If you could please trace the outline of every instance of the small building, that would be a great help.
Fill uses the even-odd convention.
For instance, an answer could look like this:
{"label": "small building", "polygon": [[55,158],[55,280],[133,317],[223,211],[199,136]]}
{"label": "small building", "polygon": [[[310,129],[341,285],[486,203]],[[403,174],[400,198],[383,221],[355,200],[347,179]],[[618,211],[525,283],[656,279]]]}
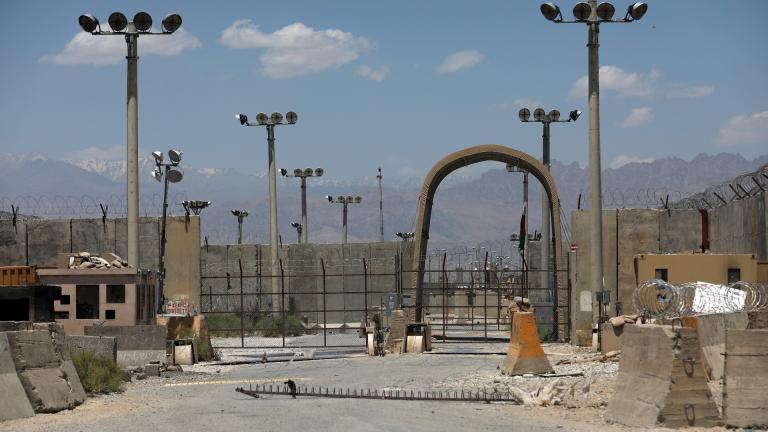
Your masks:
{"label": "small building", "polygon": [[37,275],[37,270],[35,266],[5,266],[0,268],[0,321],[22,321],[45,322],[52,321],[54,316],[53,307],[54,299],[59,297],[61,291],[59,287],[44,286],[40,281]]}
{"label": "small building", "polygon": [[678,254],[639,254],[634,257],[635,277],[635,283],[639,284],[652,279],[660,279],[670,283],[705,282],[724,285],[740,281],[749,282],[766,282],[764,277],[768,263],[759,263],[756,254],[722,254],[700,253],[682,253]]}
{"label": "small building", "polygon": [[60,297],[53,301],[53,313],[55,321],[61,324],[67,334],[84,335],[84,327],[93,325],[120,326],[143,324],[153,324],[156,309],[154,295],[154,276],[152,272],[138,270],[134,268],[48,268],[36,270],[41,282],[46,285],[60,287]]}

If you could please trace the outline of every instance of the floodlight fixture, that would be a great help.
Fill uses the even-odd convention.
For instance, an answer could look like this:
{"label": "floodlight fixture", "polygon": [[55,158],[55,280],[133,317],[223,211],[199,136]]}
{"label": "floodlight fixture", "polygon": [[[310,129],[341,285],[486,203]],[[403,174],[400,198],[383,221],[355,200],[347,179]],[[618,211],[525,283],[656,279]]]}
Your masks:
{"label": "floodlight fixture", "polygon": [[343,196],[338,196],[336,200],[336,201],[340,203],[344,203],[345,201],[345,197]]}
{"label": "floodlight fixture", "polygon": [[108,18],[108,22],[111,29],[116,32],[122,32],[127,26],[128,22],[126,17],[123,13],[117,12],[113,12]]}
{"label": "floodlight fixture", "polygon": [[571,121],[575,121],[580,117],[581,113],[581,111],[579,110],[573,110],[571,111],[570,112],[569,117]]}
{"label": "floodlight fixture", "polygon": [[647,12],[648,6],[645,2],[637,2],[628,7],[627,16],[625,16],[625,20],[629,20],[628,17],[631,17],[631,21],[640,20],[645,14]]}
{"label": "floodlight fixture", "polygon": [[346,202],[348,203],[352,203],[354,201],[354,197],[350,196],[347,196],[346,198]]}
{"label": "floodlight fixture", "polygon": [[263,125],[267,124],[269,117],[264,113],[261,112],[257,114],[256,118],[257,122],[259,125]]}
{"label": "floodlight fixture", "polygon": [[246,125],[248,122],[248,117],[244,114],[241,113],[236,115],[235,118],[238,119],[241,125]]}
{"label": "floodlight fixture", "polygon": [[182,23],[182,18],[177,14],[169,14],[163,19],[162,24],[165,33],[173,33],[181,27]]}
{"label": "floodlight fixture", "polygon": [[316,168],[315,171],[314,175],[318,177],[321,177],[324,173],[324,169],[322,168]]}
{"label": "floodlight fixture", "polygon": [[592,12],[592,6],[585,2],[579,2],[574,6],[573,11],[574,16],[577,21],[588,21]]}
{"label": "floodlight fixture", "polygon": [[152,154],[154,158],[157,165],[162,164],[164,157],[163,153],[160,151],[153,151]]}
{"label": "floodlight fixture", "polygon": [[174,165],[178,165],[180,163],[181,159],[182,151],[172,149],[168,151],[168,154],[172,164]]}
{"label": "floodlight fixture", "polygon": [[597,15],[601,20],[608,21],[612,20],[615,12],[615,8],[612,4],[607,2],[603,2],[598,5],[596,11]]}
{"label": "floodlight fixture", "polygon": [[328,195],[326,195],[325,198],[328,202],[333,202],[333,197]]}
{"label": "floodlight fixture", "polygon": [[297,117],[298,119],[297,113],[293,112],[294,111],[290,111],[286,113],[286,121],[290,124],[295,124],[297,121]]}
{"label": "floodlight fixture", "polygon": [[94,16],[90,14],[84,14],[79,17],[78,21],[81,27],[85,32],[92,33],[98,28],[100,27],[98,19]]}
{"label": "floodlight fixture", "polygon": [[305,177],[309,177],[313,176],[313,169],[311,168],[305,168],[303,171],[302,175]]}
{"label": "floodlight fixture", "polygon": [[560,116],[560,112],[558,110],[554,109],[549,112],[548,117],[550,121],[556,122],[558,121]]}
{"label": "floodlight fixture", "polygon": [[540,108],[536,108],[534,111],[533,115],[535,120],[539,122],[543,121],[545,118],[546,114],[544,109]]}
{"label": "floodlight fixture", "polygon": [[561,18],[561,13],[559,7],[554,4],[550,2],[542,4],[540,8],[542,15],[548,20],[552,21],[556,21],[560,16]]}
{"label": "floodlight fixture", "polygon": [[355,203],[361,203],[362,201],[362,197],[360,196],[356,196],[355,199]]}
{"label": "floodlight fixture", "polygon": [[293,175],[296,177],[301,177],[303,173],[302,169],[298,168],[297,168],[293,170]]}
{"label": "floodlight fixture", "polygon": [[173,183],[177,183],[181,181],[183,177],[183,174],[181,170],[174,168],[169,168],[167,171],[166,175],[169,182]]}
{"label": "floodlight fixture", "polygon": [[150,30],[152,25],[152,20],[151,16],[147,13],[142,11],[143,12],[139,12],[134,16],[133,23],[137,30],[141,32],[146,32]]}
{"label": "floodlight fixture", "polygon": [[285,177],[286,175],[287,177],[287,170],[284,168],[280,168],[280,171],[279,169],[281,176]]}
{"label": "floodlight fixture", "polygon": [[519,115],[519,119],[523,122],[525,122],[529,121],[530,115],[530,110],[526,108],[522,108],[521,110],[520,108],[518,115]]}
{"label": "floodlight fixture", "polygon": [[291,222],[291,226],[295,228],[297,228],[301,227],[301,223],[297,222]]}
{"label": "floodlight fixture", "polygon": [[157,181],[159,182],[162,181],[162,171],[159,170],[159,168],[157,168],[151,172],[151,176]]}
{"label": "floodlight fixture", "polygon": [[415,233],[413,232],[396,232],[395,234],[396,236],[401,238],[403,241],[407,241],[415,236]]}
{"label": "floodlight fixture", "polygon": [[272,124],[278,124],[282,123],[283,117],[284,116],[280,113],[278,112],[273,112],[270,117],[270,120]]}

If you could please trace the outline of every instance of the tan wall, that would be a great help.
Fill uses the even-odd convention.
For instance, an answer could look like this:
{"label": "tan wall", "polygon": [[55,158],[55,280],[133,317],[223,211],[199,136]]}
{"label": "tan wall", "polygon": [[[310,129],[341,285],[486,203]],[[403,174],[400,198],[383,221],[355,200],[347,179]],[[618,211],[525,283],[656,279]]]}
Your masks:
{"label": "tan wall", "polygon": [[200,310],[199,292],[200,288],[200,221],[199,216],[191,216],[187,222],[183,217],[168,219],[166,229],[166,260],[167,276],[165,290],[165,296],[170,300],[180,300],[185,298],[189,300],[190,306]]}
{"label": "tan wall", "polygon": [[[136,284],[125,284],[125,303],[107,303],[106,290],[106,284],[99,284],[99,319],[76,319],[76,284],[60,284],[62,291],[62,295],[70,295],[70,303],[67,305],[62,305],[60,300],[54,300],[54,311],[58,312],[67,311],[69,314],[69,319],[57,319],[56,321],[62,325],[66,334],[79,335],[84,335],[84,327],[94,325],[94,323],[102,323],[107,326],[115,326],[136,325]],[[115,319],[106,319],[106,309],[115,310]]]}
{"label": "tan wall", "polygon": [[695,282],[699,281],[720,284],[727,284],[728,268],[739,268],[741,272],[741,281],[754,282],[758,280],[756,255],[752,254],[642,254],[635,256],[636,269],[636,284],[655,278],[655,269],[660,268],[668,268],[668,282],[673,283]]}
{"label": "tan wall", "polygon": [[758,262],[757,277],[757,281],[759,282],[768,283],[768,262],[760,262],[759,264]]}

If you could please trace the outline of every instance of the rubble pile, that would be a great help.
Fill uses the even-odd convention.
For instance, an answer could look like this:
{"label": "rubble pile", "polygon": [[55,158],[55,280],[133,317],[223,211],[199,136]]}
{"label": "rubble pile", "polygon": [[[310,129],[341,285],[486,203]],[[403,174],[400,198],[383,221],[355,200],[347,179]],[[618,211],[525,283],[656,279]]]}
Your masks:
{"label": "rubble pile", "polygon": [[130,267],[127,262],[117,255],[112,253],[103,253],[102,256],[83,251],[69,256],[68,263],[68,268],[73,269],[91,269],[114,268],[121,268]]}

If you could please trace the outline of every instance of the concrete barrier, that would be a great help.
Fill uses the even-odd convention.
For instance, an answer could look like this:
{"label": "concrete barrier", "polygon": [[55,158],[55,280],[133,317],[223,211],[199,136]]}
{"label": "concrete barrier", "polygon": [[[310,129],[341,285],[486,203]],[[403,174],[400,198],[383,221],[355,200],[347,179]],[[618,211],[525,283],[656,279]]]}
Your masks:
{"label": "concrete barrier", "polygon": [[707,384],[695,329],[655,325],[630,325],[625,327],[623,334],[623,350],[614,394],[608,405],[607,414],[609,421],[635,427],[652,427],[660,423],[668,427],[702,426],[707,427],[723,424]]}
{"label": "concrete barrier", "polygon": [[748,324],[748,317],[746,312],[738,312],[734,313],[701,315],[683,318],[683,325],[693,329],[697,332],[698,339],[706,366],[707,375],[710,380],[718,380],[722,378],[724,367],[725,337],[726,329],[746,329]]}
{"label": "concrete barrier", "polygon": [[112,359],[112,361],[117,362],[117,338],[104,336],[91,336],[65,335],[65,341],[66,349],[70,354],[73,352],[78,352],[89,351],[102,356]]}
{"label": "concrete barrier", "polygon": [[14,363],[11,355],[9,343],[5,333],[0,332],[0,421],[34,416],[35,413],[29,401],[18,377]]}
{"label": "concrete barrier", "polygon": [[532,312],[515,312],[512,316],[510,339],[507,355],[501,372],[507,375],[514,375],[548,373],[554,371],[542,348],[536,325],[534,316]]}
{"label": "concrete barrier", "polygon": [[768,329],[744,330],[728,330],[726,332],[725,339],[726,354],[723,394],[723,415],[728,426],[747,428],[768,428],[768,380]]}
{"label": "concrete barrier", "polygon": [[143,366],[151,362],[166,363],[166,338],[167,330],[164,326],[146,325],[138,325],[136,326],[93,326],[85,327],[84,331],[86,336],[102,336],[113,337],[117,339],[117,364],[125,367],[136,366]]}
{"label": "concrete barrier", "polygon": [[51,413],[73,408],[83,402],[86,396],[76,371],[68,358],[64,359],[60,346],[56,343],[57,337],[55,326],[48,326],[53,332],[46,330],[34,330],[6,332],[10,352],[18,377],[29,401],[35,412]]}
{"label": "concrete barrier", "polygon": [[768,329],[768,310],[761,310],[763,311],[748,312],[748,329]]}

